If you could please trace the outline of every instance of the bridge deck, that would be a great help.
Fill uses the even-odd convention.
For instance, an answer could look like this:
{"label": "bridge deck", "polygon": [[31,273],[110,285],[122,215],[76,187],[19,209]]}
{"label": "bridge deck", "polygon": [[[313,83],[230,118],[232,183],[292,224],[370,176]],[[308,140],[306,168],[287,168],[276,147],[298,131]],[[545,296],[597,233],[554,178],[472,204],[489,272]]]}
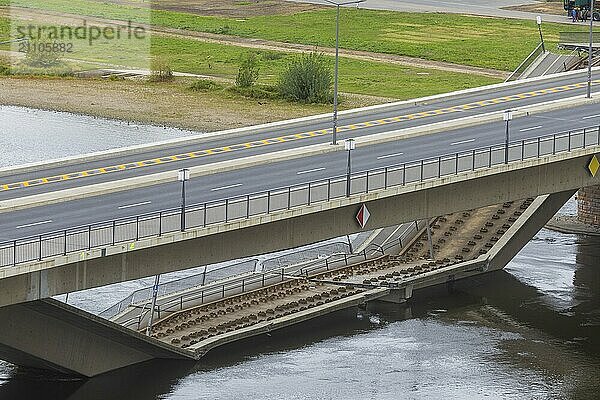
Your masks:
{"label": "bridge deck", "polygon": [[484,254],[498,241],[531,203],[532,198],[516,204],[512,202],[440,217],[432,225],[432,238],[436,261],[427,260],[429,251],[427,235],[423,230],[400,256],[388,255],[372,260],[330,271],[321,271],[307,277],[296,277],[292,276],[280,283],[252,290],[170,315],[155,325],[153,336],[161,341],[202,354],[215,347],[223,344],[303,321],[330,312],[387,296],[393,291],[402,291],[397,300],[409,297],[403,290],[411,280],[444,272],[444,268],[458,265],[465,261],[471,261]]}

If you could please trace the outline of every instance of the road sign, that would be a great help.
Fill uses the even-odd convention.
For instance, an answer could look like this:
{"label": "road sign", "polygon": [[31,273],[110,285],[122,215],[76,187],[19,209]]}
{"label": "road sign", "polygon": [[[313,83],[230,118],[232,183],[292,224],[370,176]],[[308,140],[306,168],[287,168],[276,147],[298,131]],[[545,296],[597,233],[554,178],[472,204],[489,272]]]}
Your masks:
{"label": "road sign", "polygon": [[597,157],[598,156],[594,155],[589,164],[588,167],[589,170],[592,175],[592,177],[596,177],[597,174],[600,169],[600,162]]}
{"label": "road sign", "polygon": [[366,205],[363,204],[360,209],[356,216],[356,220],[357,220],[361,228],[365,227],[371,215],[369,211],[366,206]]}

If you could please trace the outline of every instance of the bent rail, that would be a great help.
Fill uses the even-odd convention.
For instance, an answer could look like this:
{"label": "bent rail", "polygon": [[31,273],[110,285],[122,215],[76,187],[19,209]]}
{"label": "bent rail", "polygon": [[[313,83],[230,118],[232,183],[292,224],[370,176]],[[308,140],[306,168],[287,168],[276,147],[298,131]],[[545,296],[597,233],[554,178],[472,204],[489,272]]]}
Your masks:
{"label": "bent rail", "polygon": [[[600,145],[600,125],[577,130],[518,141],[475,149],[354,173],[350,176],[340,176],[189,206],[185,210],[185,230],[192,228],[202,228],[272,213],[346,197],[348,178],[350,182],[350,195],[368,193],[496,166]],[[121,244],[180,231],[181,209],[177,208],[86,225],[11,241],[0,244],[0,267],[7,267],[94,249]]]}

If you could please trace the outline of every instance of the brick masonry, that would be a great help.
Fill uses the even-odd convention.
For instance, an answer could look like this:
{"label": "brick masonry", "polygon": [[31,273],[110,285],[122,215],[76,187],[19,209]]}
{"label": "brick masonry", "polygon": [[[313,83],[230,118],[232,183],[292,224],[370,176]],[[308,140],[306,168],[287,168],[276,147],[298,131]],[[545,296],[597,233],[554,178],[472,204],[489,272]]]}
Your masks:
{"label": "brick masonry", "polygon": [[590,187],[584,188],[578,192],[578,220],[584,223],[596,226],[600,226],[600,186],[594,186]]}

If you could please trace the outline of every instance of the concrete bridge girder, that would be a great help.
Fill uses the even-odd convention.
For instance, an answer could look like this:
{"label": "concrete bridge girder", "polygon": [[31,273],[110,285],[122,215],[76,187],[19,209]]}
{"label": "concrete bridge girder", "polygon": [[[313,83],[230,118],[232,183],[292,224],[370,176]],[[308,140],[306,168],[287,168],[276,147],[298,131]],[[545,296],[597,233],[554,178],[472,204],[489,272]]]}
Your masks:
{"label": "concrete bridge girder", "polygon": [[585,149],[559,155],[527,160],[517,164],[504,165],[410,185],[313,205],[216,226],[172,234],[105,249],[106,256],[101,257],[99,249],[83,255],[76,254],[60,259],[0,270],[0,305],[7,305],[105,285],[189,268],[197,265],[214,263],[296,247],[360,231],[355,219],[359,204],[366,203],[371,213],[371,218],[365,229],[373,229],[490,205],[530,197],[576,189],[597,184],[599,178],[593,178],[586,169],[593,149]]}

